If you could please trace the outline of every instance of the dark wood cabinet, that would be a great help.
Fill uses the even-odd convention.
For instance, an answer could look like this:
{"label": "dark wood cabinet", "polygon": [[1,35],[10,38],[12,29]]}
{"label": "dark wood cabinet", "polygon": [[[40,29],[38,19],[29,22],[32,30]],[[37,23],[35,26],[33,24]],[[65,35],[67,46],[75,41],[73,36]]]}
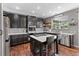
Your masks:
{"label": "dark wood cabinet", "polygon": [[11,46],[19,44],[25,43],[29,42],[28,37],[27,35],[11,35],[10,38],[10,44]]}
{"label": "dark wood cabinet", "polygon": [[27,20],[26,16],[22,15],[14,14],[8,14],[8,16],[10,20],[10,28],[26,28],[26,20]]}
{"label": "dark wood cabinet", "polygon": [[18,20],[19,24],[19,27],[22,28],[26,28],[26,16],[20,15],[19,16],[19,22]]}

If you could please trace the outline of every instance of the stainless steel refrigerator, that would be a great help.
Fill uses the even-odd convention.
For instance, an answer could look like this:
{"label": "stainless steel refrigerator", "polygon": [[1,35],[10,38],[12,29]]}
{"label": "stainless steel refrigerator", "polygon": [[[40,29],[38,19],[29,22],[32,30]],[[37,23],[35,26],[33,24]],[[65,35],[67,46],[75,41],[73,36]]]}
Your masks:
{"label": "stainless steel refrigerator", "polygon": [[9,35],[9,25],[10,27],[9,18],[7,16],[3,16],[3,27],[4,31],[3,29],[4,33],[4,45],[5,49],[4,47],[5,53],[5,55],[8,56],[10,55],[10,41],[8,33]]}

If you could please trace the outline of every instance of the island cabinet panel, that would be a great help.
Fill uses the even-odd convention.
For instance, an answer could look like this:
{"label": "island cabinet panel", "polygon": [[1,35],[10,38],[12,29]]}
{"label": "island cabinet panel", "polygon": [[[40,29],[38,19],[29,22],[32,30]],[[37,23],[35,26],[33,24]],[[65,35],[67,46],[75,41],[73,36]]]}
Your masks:
{"label": "island cabinet panel", "polygon": [[[44,43],[38,41],[32,38],[30,39],[31,43],[31,50],[33,55],[36,56],[45,56],[47,54],[44,52],[43,51],[47,50],[45,49],[46,47],[44,44]],[[43,55],[43,53],[44,53],[44,54]]]}
{"label": "island cabinet panel", "polygon": [[10,38],[10,45],[13,46],[19,44],[25,43],[29,42],[28,37],[27,35],[11,35]]}

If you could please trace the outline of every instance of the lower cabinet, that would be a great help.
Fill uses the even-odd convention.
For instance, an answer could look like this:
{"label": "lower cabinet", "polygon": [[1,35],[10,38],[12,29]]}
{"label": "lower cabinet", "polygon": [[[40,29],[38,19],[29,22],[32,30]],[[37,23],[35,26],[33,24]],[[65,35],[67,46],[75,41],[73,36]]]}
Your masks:
{"label": "lower cabinet", "polygon": [[67,46],[71,48],[74,46],[74,35],[63,35],[61,41],[60,39],[60,44],[65,45],[63,46]]}
{"label": "lower cabinet", "polygon": [[29,41],[27,35],[11,35],[10,38],[10,44],[11,46],[19,44],[28,42]]}

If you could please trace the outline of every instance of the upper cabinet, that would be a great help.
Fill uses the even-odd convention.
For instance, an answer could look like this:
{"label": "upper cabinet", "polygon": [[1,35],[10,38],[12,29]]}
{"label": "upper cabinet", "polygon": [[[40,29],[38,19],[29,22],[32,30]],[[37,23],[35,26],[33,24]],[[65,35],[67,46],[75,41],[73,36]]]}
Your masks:
{"label": "upper cabinet", "polygon": [[50,31],[51,29],[51,24],[52,26],[51,19],[49,18],[47,18],[43,20],[43,27],[44,29],[42,30],[46,31]]}
{"label": "upper cabinet", "polygon": [[69,25],[68,16],[64,16],[62,13],[61,15],[59,15],[53,18],[51,18],[52,24],[52,29],[68,29],[69,27]]}
{"label": "upper cabinet", "polygon": [[36,17],[32,16],[28,16],[28,27],[31,26],[36,26]]}
{"label": "upper cabinet", "polygon": [[69,22],[67,21],[59,21],[53,20],[53,29],[68,29],[69,27]]}
{"label": "upper cabinet", "polygon": [[42,28],[43,26],[43,19],[41,18],[37,18],[36,23],[36,28]]}
{"label": "upper cabinet", "polygon": [[38,27],[39,28],[42,28],[43,26],[43,19],[42,18],[38,18],[33,16],[28,16],[28,31],[36,31]]}
{"label": "upper cabinet", "polygon": [[43,24],[43,19],[42,18],[38,18],[33,16],[29,16],[28,19],[28,27],[33,27],[40,28],[44,26],[42,26]]}
{"label": "upper cabinet", "polygon": [[8,14],[10,21],[10,28],[26,28],[26,16],[15,14]]}
{"label": "upper cabinet", "polygon": [[45,19],[43,22],[43,27],[46,27],[51,28],[51,19]]}
{"label": "upper cabinet", "polygon": [[75,10],[71,10],[63,13],[55,16],[53,17],[51,17],[52,23],[52,29],[71,29],[71,31],[73,27],[74,28],[77,24],[78,20],[77,22],[78,15],[77,17],[78,13],[77,15],[77,9],[73,9]]}

